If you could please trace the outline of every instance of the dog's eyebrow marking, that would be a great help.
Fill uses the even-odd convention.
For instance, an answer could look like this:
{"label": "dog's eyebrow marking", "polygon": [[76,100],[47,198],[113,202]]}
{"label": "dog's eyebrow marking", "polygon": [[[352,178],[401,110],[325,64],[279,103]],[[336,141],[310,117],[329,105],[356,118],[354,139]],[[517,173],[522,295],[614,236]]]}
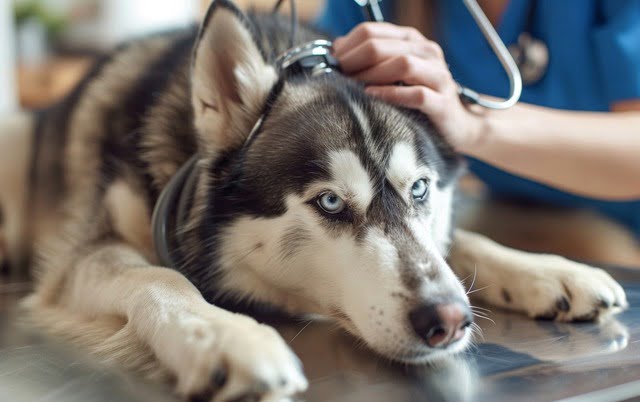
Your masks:
{"label": "dog's eyebrow marking", "polygon": [[363,136],[368,136],[371,131],[371,126],[368,118],[363,109],[355,102],[349,100],[348,104],[354,118],[355,118]]}
{"label": "dog's eyebrow marking", "polygon": [[393,148],[390,156],[386,174],[389,181],[399,194],[404,194],[404,193],[412,183],[409,182],[416,179],[418,167],[416,151],[410,143],[404,142],[398,142]]}
{"label": "dog's eyebrow marking", "polygon": [[370,177],[357,155],[351,151],[346,149],[337,151],[330,152],[329,157],[331,174],[335,184],[338,186],[338,190],[362,212],[366,211],[374,196],[374,187]]}

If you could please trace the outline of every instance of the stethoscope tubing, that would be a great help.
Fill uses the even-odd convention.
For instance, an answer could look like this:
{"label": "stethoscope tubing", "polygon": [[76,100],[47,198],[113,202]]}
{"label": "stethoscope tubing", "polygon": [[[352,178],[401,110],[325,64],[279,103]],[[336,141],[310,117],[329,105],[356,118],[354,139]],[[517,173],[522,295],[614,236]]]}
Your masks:
{"label": "stethoscope tubing", "polygon": [[494,53],[500,62],[509,80],[510,86],[510,94],[507,99],[500,101],[495,101],[481,97],[478,93],[460,85],[459,94],[470,101],[486,108],[500,110],[508,109],[517,103],[522,93],[522,78],[518,67],[504,43],[478,4],[476,0],[462,0],[483,34],[490,45]]}
{"label": "stethoscope tubing", "polygon": [[[510,93],[508,98],[500,101],[495,101],[482,96],[477,92],[471,89],[461,85],[458,86],[458,95],[466,102],[473,103],[489,109],[502,110],[510,108],[517,103],[521,96],[523,84],[521,75],[518,67],[507,48],[480,7],[476,0],[463,0],[464,4],[473,18],[501,64],[509,80],[510,86]],[[365,14],[369,20],[377,22],[383,22],[384,20],[379,4],[379,0],[355,0],[363,9]]]}

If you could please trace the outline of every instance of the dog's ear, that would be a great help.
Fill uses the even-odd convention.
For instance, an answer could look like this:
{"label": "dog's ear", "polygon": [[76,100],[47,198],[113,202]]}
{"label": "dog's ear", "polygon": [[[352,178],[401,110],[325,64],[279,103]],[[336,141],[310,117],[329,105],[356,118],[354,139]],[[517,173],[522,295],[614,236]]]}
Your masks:
{"label": "dog's ear", "polygon": [[227,0],[214,0],[211,4],[200,29],[192,61],[191,84],[191,97],[194,110],[195,124],[199,137],[201,151],[216,153],[227,148],[242,144],[259,115],[270,90],[278,78],[273,67],[267,64],[254,37],[251,22],[237,7]]}

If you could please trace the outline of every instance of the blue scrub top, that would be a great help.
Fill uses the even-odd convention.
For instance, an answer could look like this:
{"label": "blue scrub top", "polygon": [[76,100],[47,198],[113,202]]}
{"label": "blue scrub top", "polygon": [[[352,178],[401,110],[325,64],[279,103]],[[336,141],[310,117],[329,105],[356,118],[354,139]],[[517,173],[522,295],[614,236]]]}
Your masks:
{"label": "blue scrub top", "polygon": [[[548,71],[539,82],[524,87],[521,102],[560,109],[586,111],[608,111],[613,102],[628,99],[640,99],[640,0],[538,0],[530,34],[546,42],[550,56]],[[505,97],[509,90],[508,80],[501,66],[462,1],[437,0],[438,16],[435,32],[455,80],[481,93]],[[572,195],[533,181],[507,173],[483,162],[470,158],[470,169],[498,196],[526,199],[559,206],[596,209],[629,227],[640,237],[640,200],[627,202],[609,202]],[[325,10],[317,22],[318,28],[334,35],[343,35],[363,20],[362,11],[352,0],[328,0]],[[511,0],[497,29],[498,33],[507,46],[516,43],[519,35],[525,28],[531,0]],[[387,0],[380,3],[386,19],[393,21],[393,1]]]}

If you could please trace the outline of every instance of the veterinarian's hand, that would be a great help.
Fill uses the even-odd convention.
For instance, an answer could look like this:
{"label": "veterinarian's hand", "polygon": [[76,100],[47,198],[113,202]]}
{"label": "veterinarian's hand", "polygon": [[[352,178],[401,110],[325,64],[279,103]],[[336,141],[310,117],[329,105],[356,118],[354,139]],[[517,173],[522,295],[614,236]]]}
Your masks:
{"label": "veterinarian's hand", "polygon": [[[346,35],[335,40],[334,45],[334,53],[340,62],[344,73],[368,84],[367,92],[388,102],[419,110],[426,114],[446,138],[457,150],[464,152],[476,142],[482,129],[482,118],[462,104],[457,93],[457,84],[453,79],[444,58],[442,50],[438,44],[427,39],[415,28],[398,26],[388,23],[379,23],[367,22],[359,25]],[[403,82],[403,86],[393,84]]]}

